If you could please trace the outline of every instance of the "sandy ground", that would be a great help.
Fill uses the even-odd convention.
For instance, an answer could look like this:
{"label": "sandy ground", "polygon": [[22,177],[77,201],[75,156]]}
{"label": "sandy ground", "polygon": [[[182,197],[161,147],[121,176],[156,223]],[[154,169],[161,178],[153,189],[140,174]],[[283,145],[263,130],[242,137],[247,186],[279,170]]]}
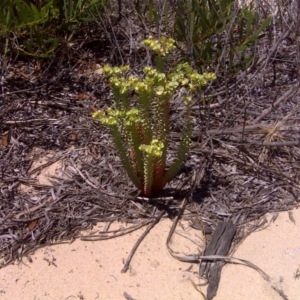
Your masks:
{"label": "sandy ground", "polygon": [[[25,300],[52,299],[78,299],[82,300],[105,299],[126,299],[124,293],[132,297],[127,299],[145,300],[150,299],[203,299],[202,295],[196,290],[192,282],[196,284],[202,282],[197,277],[198,266],[180,262],[174,259],[169,253],[166,246],[166,240],[172,224],[170,220],[163,220],[152,229],[140,246],[133,258],[130,269],[125,273],[120,273],[125,261],[135,242],[145,229],[139,230],[125,236],[104,241],[88,242],[77,240],[73,243],[42,248],[32,255],[32,262],[24,258],[23,262],[0,269],[0,300],[21,299]],[[234,254],[234,257],[248,260],[256,265],[269,275],[275,285],[283,290],[290,300],[300,300],[300,210],[295,209],[293,213],[295,224],[291,221],[287,212],[280,213],[276,221],[267,228],[252,234],[246,239]],[[235,264],[228,264],[222,270],[221,281],[216,300],[238,300],[242,299],[253,300],[282,299],[274,290],[269,282],[265,281],[258,272],[246,266]],[[203,248],[203,238],[201,232],[189,228],[188,223],[181,223],[177,228],[171,246],[174,251],[187,254],[194,254]],[[56,164],[43,171],[42,176],[53,173],[60,165]],[[201,286],[201,291],[205,293],[206,287]],[[105,224],[99,224],[99,231]]]}
{"label": "sandy ground", "polygon": [[[204,299],[201,295],[193,286],[191,281],[199,282],[195,274],[199,266],[195,265],[188,271],[190,264],[178,262],[168,252],[165,243],[171,224],[170,220],[164,220],[154,228],[141,245],[133,259],[130,270],[124,274],[120,272],[124,262],[134,243],[142,233],[143,229],[122,237],[106,241],[92,242],[84,242],[78,240],[71,244],[49,247],[38,250],[32,257],[32,264],[25,258],[23,263],[8,266],[0,270],[0,299],[37,299],[124,299],[124,291],[134,299]],[[269,275],[277,286],[283,289],[289,300],[300,300],[300,210],[294,210],[295,224],[291,222],[287,212],[281,213],[276,221],[270,225],[267,229],[254,233],[247,238],[233,256],[251,261],[258,266]],[[234,264],[227,264],[222,271],[221,281],[216,300],[236,299],[282,299],[262,277],[259,273],[248,267]],[[190,237],[197,243],[201,244],[201,234],[197,231],[190,230],[186,227],[184,231],[179,225],[172,244],[173,250],[188,253],[196,251],[198,246],[185,237]]]}

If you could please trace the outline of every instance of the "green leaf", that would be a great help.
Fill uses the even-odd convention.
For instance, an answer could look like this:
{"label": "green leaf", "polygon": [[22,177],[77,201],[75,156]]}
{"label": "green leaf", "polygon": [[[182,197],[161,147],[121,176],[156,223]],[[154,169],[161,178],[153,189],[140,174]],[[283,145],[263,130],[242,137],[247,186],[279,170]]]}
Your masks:
{"label": "green leaf", "polygon": [[[5,24],[9,26],[12,22],[11,21],[11,9],[8,9],[5,21]],[[5,19],[3,18],[4,16],[3,17],[1,15],[1,21],[2,19],[2,18]]]}
{"label": "green leaf", "polygon": [[18,8],[22,15],[22,19],[23,23],[25,23],[29,25],[34,21],[35,21],[35,14],[30,5],[23,1],[19,1]]}
{"label": "green leaf", "polygon": [[34,50],[32,46],[32,40],[28,40],[23,43],[23,44],[25,48],[29,53],[33,55],[35,51]]}
{"label": "green leaf", "polygon": [[82,0],[76,0],[78,1],[76,5],[76,9],[79,10],[81,10],[83,5],[82,4]]}
{"label": "green leaf", "polygon": [[170,2],[166,1],[164,7],[164,23],[166,24],[164,24],[166,28],[168,28],[169,22],[169,17],[168,19],[169,11],[169,3]]}
{"label": "green leaf", "polygon": [[235,50],[240,51],[246,50],[244,46],[248,46],[250,44],[254,42],[259,38],[263,36],[260,35],[265,28],[269,25],[272,19],[272,18],[270,15],[269,17],[265,19],[256,31],[254,31],[254,33],[245,39],[241,46],[240,46]]}
{"label": "green leaf", "polygon": [[32,11],[34,15],[34,20],[37,20],[41,18],[40,15],[40,14],[36,6],[32,3],[30,5]]}
{"label": "green leaf", "polygon": [[100,0],[93,0],[90,2],[90,6],[94,5],[100,2]]}
{"label": "green leaf", "polygon": [[84,17],[80,18],[81,21],[89,23],[87,22],[91,22],[95,20],[94,18],[90,17]]}
{"label": "green leaf", "polygon": [[191,11],[189,23],[190,23],[190,33],[189,31],[190,35],[190,39],[193,40],[194,33],[195,23],[195,14],[192,12]]}

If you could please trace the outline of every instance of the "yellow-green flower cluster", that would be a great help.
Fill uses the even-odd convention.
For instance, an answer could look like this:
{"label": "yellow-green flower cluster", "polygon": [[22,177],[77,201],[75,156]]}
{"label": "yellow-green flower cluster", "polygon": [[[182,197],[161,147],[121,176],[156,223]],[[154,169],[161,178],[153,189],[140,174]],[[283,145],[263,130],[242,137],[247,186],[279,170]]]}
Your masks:
{"label": "yellow-green flower cluster", "polygon": [[130,76],[126,78],[119,75],[129,70],[129,66],[117,67],[112,67],[108,65],[104,66],[104,73],[111,77],[109,82],[122,94],[127,93],[130,89],[134,89],[138,94],[155,92],[156,96],[162,96],[171,95],[180,86],[186,86],[190,91],[194,91],[198,87],[204,86],[216,78],[215,74],[209,73],[200,74],[187,63],[182,63],[177,66],[174,72],[166,76],[166,74],[162,73],[155,69],[147,66],[143,70],[145,74],[145,78],[141,81],[135,76]]}
{"label": "yellow-green flower cluster", "polygon": [[151,156],[160,157],[162,156],[163,147],[164,147],[163,143],[160,141],[156,139],[153,139],[150,144],[151,145],[147,145],[143,144],[139,146],[139,150],[143,151],[147,154]]}
{"label": "yellow-green flower cluster", "polygon": [[171,82],[167,82],[164,86],[157,86],[155,90],[156,95],[159,96],[171,95],[176,89],[178,87],[179,83],[175,81],[169,81]]}
{"label": "yellow-green flower cluster", "polygon": [[147,93],[151,93],[151,92],[153,88],[153,83],[149,82],[145,82],[145,80],[142,82],[138,82],[133,86],[135,87],[133,87],[135,91],[139,94]]}
{"label": "yellow-green flower cluster", "polygon": [[[166,76],[166,74],[160,72],[155,69],[149,67],[145,67],[143,70],[146,76],[141,84],[147,86],[148,88],[145,87],[143,90],[151,92],[155,91],[156,95],[159,96],[170,95],[175,91],[179,84],[179,83]],[[140,89],[138,86],[138,89],[135,88],[138,93]]]}
{"label": "yellow-green flower cluster", "polygon": [[129,66],[113,67],[109,65],[105,65],[103,69],[104,74],[105,74],[110,77],[110,80],[109,80],[113,87],[118,89],[118,90],[121,94],[125,94],[130,88],[134,87],[137,82],[138,82],[138,78],[131,76],[129,76],[128,80],[127,78],[120,76],[124,73],[127,72],[130,68]]}
{"label": "yellow-green flower cluster", "polygon": [[200,74],[195,70],[187,63],[182,63],[177,66],[175,72],[172,73],[168,76],[173,80],[171,81],[175,81],[179,82],[182,86],[187,86],[190,91],[194,91],[197,87],[201,87],[206,85],[212,80],[216,79],[216,75],[213,73],[208,73]]}
{"label": "yellow-green flower cluster", "polygon": [[130,69],[130,67],[126,65],[127,66],[113,67],[109,65],[105,65],[103,68],[103,71],[105,75],[110,76],[118,76],[126,72]]}
{"label": "yellow-green flower cluster", "polygon": [[159,55],[164,56],[165,56],[172,51],[176,49],[175,42],[175,40],[171,38],[168,38],[163,36],[158,40],[154,39],[152,36],[148,36],[150,37],[142,42],[143,44],[144,45],[150,48],[156,53]]}
{"label": "yellow-green flower cluster", "polygon": [[143,70],[145,74],[147,79],[151,80],[153,79],[155,83],[156,84],[160,84],[164,82],[165,82],[166,78],[166,74],[158,71],[157,70],[150,67],[146,66]]}
{"label": "yellow-green flower cluster", "polygon": [[106,112],[106,113],[103,111],[98,111],[92,114],[93,118],[97,119],[103,124],[110,127],[112,126],[116,126],[117,124],[118,116],[112,108],[108,108]]}
{"label": "yellow-green flower cluster", "polygon": [[127,126],[131,126],[135,124],[135,123],[139,121],[139,110],[135,108],[133,108],[131,109],[126,112],[125,113],[124,117],[125,119],[125,123]]}
{"label": "yellow-green flower cluster", "polygon": [[192,103],[192,97],[191,96],[185,95],[184,97],[183,95],[183,100],[187,103]]}
{"label": "yellow-green flower cluster", "polygon": [[195,88],[200,87],[207,85],[210,81],[216,79],[216,75],[213,73],[206,73],[202,74],[194,73],[190,75],[190,81],[189,85],[188,85],[191,90],[195,90]]}
{"label": "yellow-green flower cluster", "polygon": [[104,125],[109,126],[107,127],[116,126],[120,120],[125,120],[125,122],[126,126],[130,126],[134,124],[139,121],[139,113],[138,109],[134,108],[131,109],[125,112],[126,111],[121,111],[116,109],[108,108],[105,113],[104,111],[98,111],[93,114],[93,118],[97,119]]}

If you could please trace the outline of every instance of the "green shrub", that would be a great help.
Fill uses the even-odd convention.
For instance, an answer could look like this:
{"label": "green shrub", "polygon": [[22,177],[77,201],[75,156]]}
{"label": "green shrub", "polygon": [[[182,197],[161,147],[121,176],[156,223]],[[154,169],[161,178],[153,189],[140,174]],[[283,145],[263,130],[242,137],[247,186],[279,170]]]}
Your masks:
{"label": "green shrub", "polygon": [[261,37],[264,30],[271,22],[271,16],[264,20],[260,20],[258,13],[253,9],[247,6],[241,7],[237,7],[235,0],[178,0],[175,10],[175,20],[173,36],[177,41],[182,42],[184,49],[194,63],[199,67],[203,67],[203,69],[216,63],[227,64],[227,70],[234,72],[238,71],[243,68],[247,68],[255,58],[255,51],[251,46]]}
{"label": "green shrub", "polygon": [[39,57],[47,57],[53,53],[60,43],[59,32],[66,30],[74,30],[83,22],[88,22],[94,20],[87,15],[90,10],[96,7],[100,8],[109,1],[101,0],[49,0],[43,1],[15,0],[2,0],[0,4],[0,36],[5,37],[5,46],[4,51],[6,52],[12,49],[21,54]]}

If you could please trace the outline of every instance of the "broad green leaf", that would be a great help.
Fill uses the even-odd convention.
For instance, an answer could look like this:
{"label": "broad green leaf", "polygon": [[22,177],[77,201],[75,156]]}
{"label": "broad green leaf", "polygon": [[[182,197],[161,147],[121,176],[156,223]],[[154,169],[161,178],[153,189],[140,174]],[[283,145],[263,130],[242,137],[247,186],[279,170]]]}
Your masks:
{"label": "broad green leaf", "polygon": [[22,2],[18,0],[14,0],[16,1],[17,12],[18,11],[21,23],[19,24],[30,23],[32,21],[32,17],[33,15],[30,7],[27,3],[22,1]]}

